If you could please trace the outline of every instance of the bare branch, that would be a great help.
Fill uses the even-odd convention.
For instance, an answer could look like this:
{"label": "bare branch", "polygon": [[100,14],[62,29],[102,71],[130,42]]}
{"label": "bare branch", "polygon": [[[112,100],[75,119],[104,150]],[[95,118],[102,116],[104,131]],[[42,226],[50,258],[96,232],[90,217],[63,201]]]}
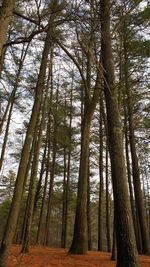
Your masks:
{"label": "bare branch", "polygon": [[38,27],[40,25],[38,21],[37,21],[22,14],[17,11],[14,11],[13,14],[26,20],[37,25]]}
{"label": "bare branch", "polygon": [[85,88],[87,95],[89,98],[90,99],[89,93],[89,89],[87,85],[87,83],[82,70],[81,70],[80,66],[75,58],[67,49],[59,40],[54,38],[55,41],[62,49],[74,63],[79,71],[80,74],[85,87]]}

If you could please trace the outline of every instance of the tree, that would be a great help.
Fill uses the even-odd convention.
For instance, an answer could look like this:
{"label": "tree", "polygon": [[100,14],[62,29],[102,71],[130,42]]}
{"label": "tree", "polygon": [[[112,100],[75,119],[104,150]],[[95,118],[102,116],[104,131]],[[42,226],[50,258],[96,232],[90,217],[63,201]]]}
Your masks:
{"label": "tree", "polygon": [[103,99],[103,95],[101,92],[100,99],[100,107],[99,124],[99,144],[100,142],[99,151],[99,174],[100,178],[99,193],[99,202],[98,219],[98,251],[102,251],[103,249],[103,237],[102,239],[103,233],[103,225],[102,227],[103,221],[103,204],[104,186],[103,168],[103,157],[104,143],[103,128],[102,109]]}
{"label": "tree", "polygon": [[50,15],[47,33],[45,41],[45,45],[43,51],[41,63],[38,80],[36,88],[36,94],[31,116],[26,135],[26,137],[23,148],[19,167],[16,182],[13,198],[10,210],[9,216],[7,222],[5,231],[3,239],[0,250],[0,265],[1,267],[5,267],[7,263],[7,260],[11,243],[14,235],[18,217],[19,213],[21,199],[24,188],[24,182],[27,165],[29,157],[30,148],[32,141],[36,123],[41,103],[41,99],[44,85],[45,81],[46,70],[48,54],[49,54],[50,44],[52,29],[52,25],[55,17],[55,13],[51,15]]}
{"label": "tree", "polygon": [[100,92],[100,73],[98,73],[93,91],[93,95],[91,95],[91,85],[92,57],[93,49],[94,45],[93,40],[95,40],[94,32],[96,21],[96,15],[92,21],[92,16],[90,13],[91,17],[91,22],[89,35],[88,42],[88,48],[86,54],[86,80],[82,72],[82,77],[84,84],[84,89],[83,96],[84,94],[83,103],[84,110],[83,112],[83,116],[81,124],[81,152],[80,156],[79,177],[78,188],[77,199],[77,203],[75,221],[74,232],[72,244],[69,250],[70,253],[77,254],[85,254],[88,248],[87,227],[87,190],[88,176],[89,154],[89,150],[90,130],[92,118],[94,113],[99,96]]}
{"label": "tree", "polygon": [[3,57],[4,50],[3,52],[3,47],[6,42],[7,38],[8,27],[10,23],[12,16],[13,10],[16,0],[3,0],[2,5],[0,9],[0,37],[1,35],[0,44],[0,72],[2,68],[1,64],[3,63],[2,57]]}
{"label": "tree", "polygon": [[142,192],[141,187],[140,175],[138,159],[136,148],[135,134],[134,131],[133,113],[132,92],[130,87],[129,78],[129,71],[128,67],[129,63],[128,54],[128,43],[127,41],[128,35],[126,27],[126,23],[124,23],[124,32],[123,39],[124,59],[124,71],[125,87],[127,98],[128,119],[129,123],[129,139],[131,151],[132,165],[133,181],[135,198],[138,215],[139,221],[142,240],[142,250],[144,254],[150,255],[150,242],[147,225],[146,220],[146,214],[144,205]]}
{"label": "tree", "polygon": [[115,221],[116,226],[117,246],[117,267],[123,267],[127,266],[138,267],[139,265],[136,247],[136,245],[133,227],[130,202],[128,193],[126,173],[125,164],[123,144],[120,117],[117,98],[118,97],[117,92],[115,85],[114,68],[112,50],[111,40],[110,25],[110,2],[107,0],[100,0],[100,14],[101,28],[102,42],[101,46],[103,67],[105,71],[104,74],[104,90],[106,103],[107,117],[108,130],[109,144],[111,164],[112,173],[112,177],[114,197]]}

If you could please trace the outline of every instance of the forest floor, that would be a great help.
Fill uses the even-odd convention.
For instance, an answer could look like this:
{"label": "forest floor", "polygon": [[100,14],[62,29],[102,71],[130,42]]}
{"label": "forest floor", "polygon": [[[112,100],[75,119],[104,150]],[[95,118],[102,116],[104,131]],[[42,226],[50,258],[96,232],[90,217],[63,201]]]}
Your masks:
{"label": "forest floor", "polygon": [[[31,247],[30,250],[29,254],[20,254],[20,247],[14,245],[11,250],[11,254],[9,257],[9,262],[8,267],[115,267],[115,261],[110,261],[110,258],[111,254],[109,253],[89,252],[85,255],[72,255],[68,254],[67,250],[63,249],[59,249],[43,247]],[[141,267],[150,267],[150,257],[146,256],[140,256]]]}

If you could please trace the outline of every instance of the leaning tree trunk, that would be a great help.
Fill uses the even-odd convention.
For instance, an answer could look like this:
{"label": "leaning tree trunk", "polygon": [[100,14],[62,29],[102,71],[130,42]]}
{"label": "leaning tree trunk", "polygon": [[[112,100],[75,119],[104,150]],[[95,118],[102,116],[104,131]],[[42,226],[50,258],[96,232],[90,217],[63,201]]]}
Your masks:
{"label": "leaning tree trunk", "polygon": [[139,265],[133,226],[130,201],[128,192],[126,172],[125,166],[124,151],[120,118],[119,109],[117,100],[118,96],[115,85],[114,68],[112,50],[110,28],[110,4],[109,0],[101,0],[100,3],[101,32],[102,38],[101,53],[102,51],[102,61],[104,70],[104,80],[105,86],[104,90],[106,103],[108,130],[109,142],[110,154],[112,173],[112,177],[114,197],[115,218],[116,226],[117,248],[117,267],[138,267]]}
{"label": "leaning tree trunk", "polygon": [[45,83],[46,68],[48,55],[49,54],[50,44],[50,39],[52,27],[52,16],[49,21],[49,25],[44,47],[40,69],[37,85],[35,99],[29,124],[27,131],[25,140],[21,156],[20,164],[19,167],[16,181],[14,193],[10,210],[2,242],[0,250],[0,267],[6,267],[7,263],[7,259],[9,254],[10,247],[12,242],[18,218],[24,185],[25,175],[27,167],[30,152],[30,148],[32,141],[35,128],[37,119],[39,112],[41,101],[44,83]]}

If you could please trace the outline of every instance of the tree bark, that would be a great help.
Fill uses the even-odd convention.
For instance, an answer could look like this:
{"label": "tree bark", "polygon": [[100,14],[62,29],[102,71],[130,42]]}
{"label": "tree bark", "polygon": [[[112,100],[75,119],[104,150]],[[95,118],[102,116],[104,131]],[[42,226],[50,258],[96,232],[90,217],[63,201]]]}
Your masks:
{"label": "tree bark", "polygon": [[2,5],[0,9],[0,58],[2,57],[3,51],[3,46],[6,42],[7,38],[8,25],[9,26],[12,16],[13,10],[16,0],[3,0]]}
{"label": "tree bark", "polygon": [[[37,122],[37,126],[38,136],[35,136],[36,139],[35,144],[34,156],[33,158],[31,174],[29,189],[28,197],[28,201],[27,220],[25,233],[24,238],[22,241],[22,247],[21,251],[22,253],[26,253],[29,252],[29,246],[31,229],[34,211],[35,196],[36,190],[37,179],[38,171],[39,159],[40,155],[40,151],[42,139],[44,125],[45,117],[45,113],[47,97],[47,91],[42,106],[41,104],[42,110],[42,114],[40,119],[40,115],[39,113],[40,126],[38,120]],[[39,126],[39,130],[38,132],[38,128]]]}
{"label": "tree bark", "polygon": [[88,174],[87,189],[87,221],[88,237],[88,250],[91,251],[92,249],[92,243],[91,228],[91,198],[90,200],[91,194],[90,179],[90,154],[89,156],[89,161]]}
{"label": "tree bark", "polygon": [[73,240],[69,252],[73,254],[84,254],[86,253],[88,248],[87,227],[87,183],[88,171],[89,151],[89,147],[90,129],[92,117],[96,107],[97,102],[99,98],[100,90],[100,79],[99,75],[98,75],[94,91],[93,96],[89,104],[87,101],[87,97],[86,99],[86,103],[84,107],[84,114],[82,123],[81,134],[81,153],[80,157],[79,178],[78,187],[76,212],[75,221]]}
{"label": "tree bark", "polygon": [[68,222],[68,213],[69,197],[70,181],[70,171],[71,157],[71,153],[72,137],[72,109],[73,105],[72,107],[73,97],[73,89],[74,75],[72,78],[71,92],[70,95],[70,113],[69,117],[70,115],[69,122],[69,143],[68,154],[67,165],[67,169],[66,186],[66,196],[65,203],[66,201],[65,205],[66,209],[65,207],[65,230],[64,228],[65,236],[65,240],[64,245],[66,248],[67,244],[67,238]]}
{"label": "tree bark", "polygon": [[115,223],[115,219],[114,217],[113,228],[113,238],[112,251],[111,258],[112,262],[113,260],[117,260],[117,253],[116,238],[116,230]]}
{"label": "tree bark", "polygon": [[100,176],[99,183],[99,200],[98,217],[98,251],[102,251],[103,249],[103,205],[104,189],[103,172],[103,131],[102,108],[102,104],[103,100],[102,98],[102,94],[101,92],[100,99],[100,104],[99,127],[99,178]]}
{"label": "tree bark", "polygon": [[130,161],[129,150],[129,146],[128,133],[127,118],[126,105],[124,104],[125,105],[124,110],[124,119],[125,143],[126,161],[127,168],[127,172],[129,188],[130,196],[131,206],[133,222],[135,234],[136,240],[138,251],[140,253],[142,253],[142,248],[141,235],[140,230],[138,226],[138,219],[136,209],[135,201],[133,193],[133,186],[131,178]]}
{"label": "tree bark", "polygon": [[138,258],[132,220],[131,212],[131,208],[129,196],[128,191],[125,164],[123,143],[121,126],[119,110],[118,103],[118,96],[115,85],[114,68],[112,50],[110,28],[110,4],[109,0],[101,0],[100,3],[101,32],[102,38],[101,50],[102,56],[102,61],[104,70],[104,89],[106,104],[107,116],[109,143],[113,186],[114,197],[115,219],[116,225],[117,247],[117,267],[139,267],[139,263]]}
{"label": "tree bark", "polygon": [[110,203],[109,190],[109,181],[108,166],[108,148],[106,143],[106,228],[107,244],[107,251],[110,252],[111,252],[111,244],[110,229],[110,205],[109,201]]}
{"label": "tree bark", "polygon": [[66,174],[67,169],[66,154],[66,146],[64,143],[64,172],[63,187],[63,200],[62,215],[62,225],[61,240],[61,247],[64,248],[66,247],[66,231],[65,222],[66,206],[66,186],[67,180],[66,182],[67,176],[67,172]]}

